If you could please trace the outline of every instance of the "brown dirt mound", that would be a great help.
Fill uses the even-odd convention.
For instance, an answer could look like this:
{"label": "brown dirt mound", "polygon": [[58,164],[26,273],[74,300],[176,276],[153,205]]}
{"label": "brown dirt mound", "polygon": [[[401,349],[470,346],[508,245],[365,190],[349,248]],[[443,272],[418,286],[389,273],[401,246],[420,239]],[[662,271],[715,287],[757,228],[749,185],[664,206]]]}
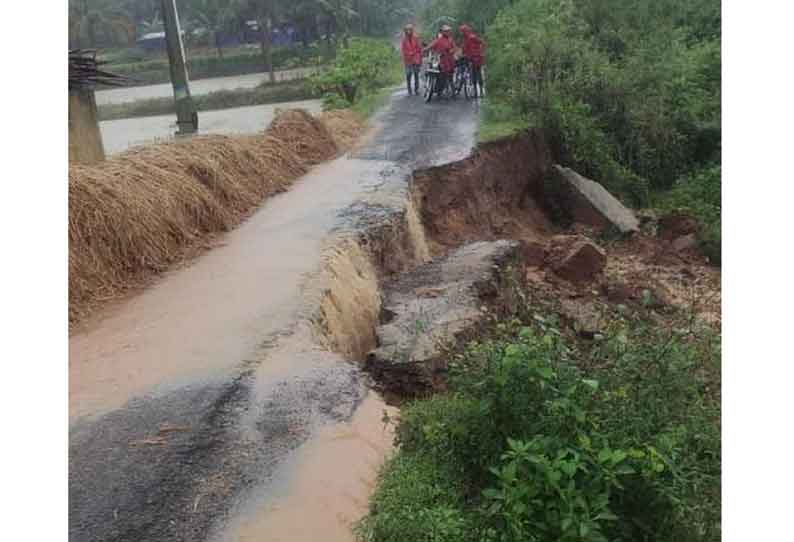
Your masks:
{"label": "brown dirt mound", "polygon": [[321,113],[318,118],[327,126],[333,137],[338,148],[343,151],[349,150],[362,134],[365,128],[365,124],[362,118],[355,112],[348,110],[334,110]]}
{"label": "brown dirt mound", "polygon": [[535,241],[547,237],[554,229],[538,202],[542,200],[543,180],[552,163],[551,155],[541,132],[534,130],[514,137],[482,145],[468,158],[459,162],[414,173],[414,194],[435,255],[465,243],[477,240],[518,239],[526,241]]}
{"label": "brown dirt mound", "polygon": [[69,171],[69,314],[71,323],[76,323],[101,302],[119,296],[184,258],[188,250],[201,246],[213,233],[226,231],[235,226],[265,198],[284,190],[313,165],[336,156],[339,150],[325,124],[303,111],[289,111],[281,114],[264,134],[252,136],[201,136],[184,141],[137,148],[94,166],[71,165]]}

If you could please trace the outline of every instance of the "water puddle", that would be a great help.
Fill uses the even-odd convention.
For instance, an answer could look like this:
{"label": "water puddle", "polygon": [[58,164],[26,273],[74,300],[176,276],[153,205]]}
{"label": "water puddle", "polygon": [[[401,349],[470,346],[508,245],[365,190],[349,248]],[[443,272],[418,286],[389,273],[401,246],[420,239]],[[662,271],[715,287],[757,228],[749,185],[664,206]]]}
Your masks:
{"label": "water puddle", "polygon": [[289,469],[288,481],[284,481],[285,493],[260,503],[241,513],[236,520],[232,521],[224,534],[218,538],[219,542],[296,542],[321,540],[325,542],[355,542],[351,527],[366,514],[369,498],[375,486],[379,469],[393,449],[394,423],[384,423],[384,411],[391,418],[396,417],[396,409],[387,406],[377,394],[369,392],[350,421],[322,428],[314,438],[302,446]]}

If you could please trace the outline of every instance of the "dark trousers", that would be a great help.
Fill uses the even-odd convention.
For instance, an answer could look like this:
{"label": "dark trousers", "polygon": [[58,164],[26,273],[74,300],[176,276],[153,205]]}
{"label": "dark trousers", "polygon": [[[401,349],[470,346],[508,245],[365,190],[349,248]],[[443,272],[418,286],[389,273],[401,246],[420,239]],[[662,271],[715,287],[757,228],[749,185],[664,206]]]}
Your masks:
{"label": "dark trousers", "polygon": [[409,93],[410,93],[412,89],[411,84],[412,77],[414,81],[413,89],[415,93],[419,93],[419,81],[421,65],[406,65],[406,75],[407,85]]}
{"label": "dark trousers", "polygon": [[472,63],[471,62],[470,67],[471,67],[472,81],[475,87],[475,91],[482,91],[484,85],[483,81],[482,70],[482,66],[477,66]]}

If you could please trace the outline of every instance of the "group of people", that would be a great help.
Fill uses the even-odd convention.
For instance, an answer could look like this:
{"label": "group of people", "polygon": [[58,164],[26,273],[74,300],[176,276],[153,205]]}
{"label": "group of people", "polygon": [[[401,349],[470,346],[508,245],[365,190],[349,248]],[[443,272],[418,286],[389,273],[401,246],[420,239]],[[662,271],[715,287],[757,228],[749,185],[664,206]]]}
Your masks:
{"label": "group of people", "polygon": [[[414,94],[419,94],[419,79],[424,52],[431,51],[439,55],[442,87],[447,84],[451,84],[456,66],[458,62],[464,62],[469,64],[471,72],[475,98],[483,94],[483,84],[482,69],[485,59],[485,42],[471,27],[465,24],[461,25],[459,29],[462,36],[462,47],[458,48],[453,37],[452,28],[446,24],[442,26],[438,35],[429,45],[425,45],[418,36],[413,25],[409,24],[405,26],[401,44],[402,57],[406,68],[406,76],[409,95]],[[457,60],[456,53],[460,50],[463,55]]]}

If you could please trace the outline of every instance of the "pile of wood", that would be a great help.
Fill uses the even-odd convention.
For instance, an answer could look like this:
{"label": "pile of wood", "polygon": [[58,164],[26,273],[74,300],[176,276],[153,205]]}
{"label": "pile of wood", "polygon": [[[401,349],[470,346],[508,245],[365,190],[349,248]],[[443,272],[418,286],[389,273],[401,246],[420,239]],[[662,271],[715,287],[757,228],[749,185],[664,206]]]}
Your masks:
{"label": "pile of wood", "polygon": [[122,86],[128,83],[130,79],[121,75],[106,71],[99,67],[106,63],[96,59],[96,50],[75,49],[69,51],[69,90],[86,89],[92,89],[98,86]]}

